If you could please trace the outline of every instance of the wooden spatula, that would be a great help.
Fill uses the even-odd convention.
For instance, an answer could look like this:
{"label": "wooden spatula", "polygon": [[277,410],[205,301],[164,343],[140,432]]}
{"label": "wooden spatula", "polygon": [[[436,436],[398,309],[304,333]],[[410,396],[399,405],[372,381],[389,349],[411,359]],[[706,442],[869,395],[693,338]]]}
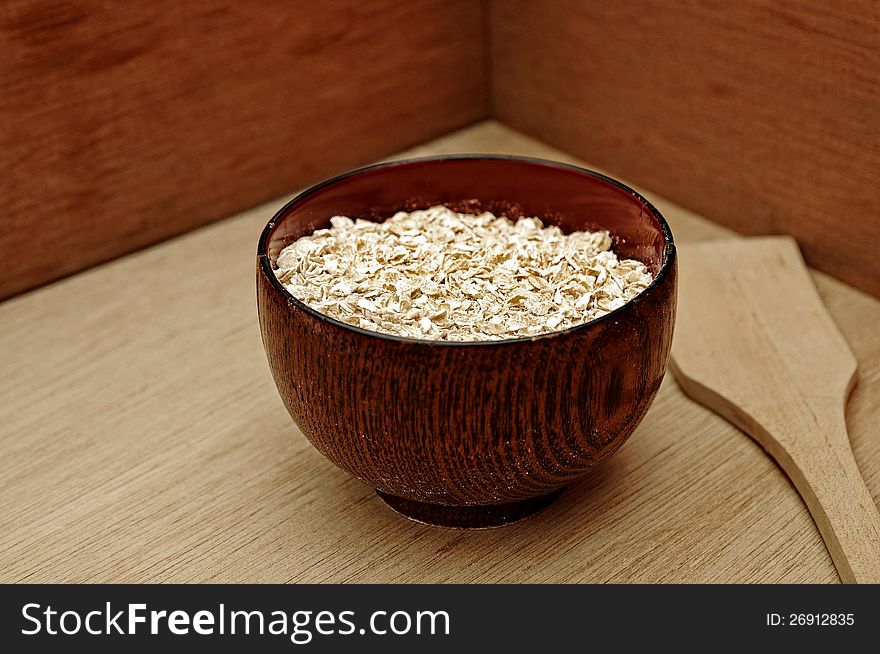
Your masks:
{"label": "wooden spatula", "polygon": [[717,412],[756,440],[788,475],[809,508],[843,582],[880,583],[880,515],[855,463],[846,429],[845,404],[856,379],[857,362],[818,295],[795,242],[787,237],[763,237],[708,242],[680,247],[679,307],[670,369],[687,395]]}

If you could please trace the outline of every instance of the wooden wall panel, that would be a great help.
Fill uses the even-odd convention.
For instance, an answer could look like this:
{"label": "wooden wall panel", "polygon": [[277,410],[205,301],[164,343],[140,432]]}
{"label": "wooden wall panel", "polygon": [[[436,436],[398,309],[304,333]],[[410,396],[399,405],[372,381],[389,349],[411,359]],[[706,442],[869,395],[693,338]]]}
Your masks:
{"label": "wooden wall panel", "polygon": [[0,6],[0,195],[2,206],[0,298],[154,242],[293,189],[320,176],[379,157],[483,117],[488,109],[480,6],[467,0],[383,0],[237,2],[231,0],[103,2],[98,0],[8,0]]}
{"label": "wooden wall panel", "polygon": [[490,5],[494,112],[502,120],[744,233],[790,233],[796,236],[809,263],[874,294],[880,296],[880,225],[877,196],[880,173],[880,6],[872,0],[802,0],[680,1],[622,0],[618,2],[495,0]]}

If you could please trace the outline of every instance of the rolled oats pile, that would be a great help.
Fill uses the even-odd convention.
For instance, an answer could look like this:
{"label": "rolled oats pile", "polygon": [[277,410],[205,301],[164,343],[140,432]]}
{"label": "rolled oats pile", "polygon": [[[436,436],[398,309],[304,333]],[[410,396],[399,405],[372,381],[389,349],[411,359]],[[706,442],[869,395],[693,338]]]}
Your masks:
{"label": "rolled oats pile", "polygon": [[617,308],[643,291],[653,278],[643,263],[635,260],[617,260],[608,231],[563,233],[555,226],[545,227],[538,218],[521,218],[515,222],[486,212],[480,215],[460,214],[440,205],[424,210],[398,213],[381,223],[339,216],[331,218],[331,228],[318,230],[286,247],[278,256],[276,276],[291,294],[318,311],[346,323],[372,331],[410,338],[453,341],[483,341],[535,336],[561,330],[593,320]]}

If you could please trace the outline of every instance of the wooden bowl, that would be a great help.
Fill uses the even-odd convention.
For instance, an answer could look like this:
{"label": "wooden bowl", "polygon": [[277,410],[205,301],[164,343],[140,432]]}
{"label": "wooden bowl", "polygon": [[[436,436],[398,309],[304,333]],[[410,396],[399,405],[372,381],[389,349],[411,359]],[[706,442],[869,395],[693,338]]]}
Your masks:
{"label": "wooden bowl", "polygon": [[[517,520],[546,506],[572,481],[615,452],[635,430],[657,393],[665,371],[672,338],[676,299],[676,255],[671,233],[661,214],[637,192],[603,175],[568,165],[518,157],[461,156],[395,162],[356,170],[314,186],[289,202],[270,220],[259,240],[257,264],[258,308],[263,341],[277,388],[294,422],[314,446],[337,466],[374,487],[388,504],[405,515],[424,522],[459,527],[493,526]],[[644,260],[656,279],[635,299],[600,319],[563,331],[532,338],[470,343],[425,341],[384,335],[353,327],[314,311],[286,292],[271,270],[282,248],[301,236],[328,225],[334,214],[383,220],[399,210],[411,210],[444,203],[456,210],[477,213],[486,209],[512,218],[535,215],[564,230],[609,229],[619,256]]]}

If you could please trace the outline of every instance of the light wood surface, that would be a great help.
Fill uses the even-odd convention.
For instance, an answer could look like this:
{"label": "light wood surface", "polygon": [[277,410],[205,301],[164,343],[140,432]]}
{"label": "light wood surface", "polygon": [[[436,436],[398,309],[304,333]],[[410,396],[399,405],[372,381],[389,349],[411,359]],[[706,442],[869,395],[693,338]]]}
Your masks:
{"label": "light wood surface", "polygon": [[874,0],[829,3],[824,0],[739,0],[731,2],[632,0],[587,3],[581,0],[489,0],[494,115],[497,119],[637,181],[651,190],[745,234],[791,234],[796,237],[808,263],[880,297],[880,227],[876,203],[877,173],[880,167],[880,79],[876,65],[880,44],[880,5]]}
{"label": "light wood surface", "polygon": [[261,2],[148,0],[114,3],[11,0],[0,3],[0,197],[3,201],[3,228],[0,232],[0,299],[223,217],[333,173],[416,144],[487,116],[487,101],[481,8],[468,0],[394,0],[311,2],[306,0]]}
{"label": "light wood surface", "polygon": [[[0,383],[0,581],[349,581],[836,582],[840,580],[809,512],[788,479],[759,446],[720,417],[686,398],[668,374],[657,399],[631,440],[596,473],[571,487],[551,509],[520,524],[489,531],[450,531],[413,523],[390,511],[371,490],[325,461],[293,426],[275,390],[261,345],[255,307],[254,262],[257,238],[267,219],[290,196],[1,304],[0,343],[4,371]],[[880,371],[880,301],[815,272],[817,288],[860,364],[860,381],[849,402],[848,425],[855,458],[875,502],[880,492]],[[407,153],[509,152],[573,161],[562,153],[490,121],[450,135]],[[679,244],[722,237],[730,232],[649,193],[669,221]]]}
{"label": "light wood surface", "polygon": [[853,583],[880,583],[880,514],[860,475],[850,447],[845,418],[846,401],[856,380],[857,362],[815,289],[792,237],[763,237],[731,240],[724,239],[680,247],[680,301],[671,369],[687,394],[731,421],[766,449],[794,483],[814,517],[842,580]]}

